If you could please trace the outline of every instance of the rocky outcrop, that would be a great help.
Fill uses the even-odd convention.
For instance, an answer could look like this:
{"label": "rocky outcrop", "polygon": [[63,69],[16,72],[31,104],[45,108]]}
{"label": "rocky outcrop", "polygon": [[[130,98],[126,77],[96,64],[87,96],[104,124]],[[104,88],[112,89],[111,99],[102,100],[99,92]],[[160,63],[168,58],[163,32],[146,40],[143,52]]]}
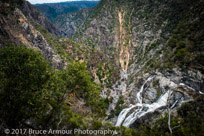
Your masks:
{"label": "rocky outcrop", "polygon": [[[197,96],[202,95],[201,91],[204,91],[204,90],[200,88],[200,85],[203,84],[204,77],[198,72],[200,71],[190,71],[182,72],[181,73],[179,69],[175,69],[171,70],[166,70],[165,73],[156,72],[153,76],[154,78],[150,81],[145,84],[144,89],[141,95],[142,95],[142,99],[143,103],[151,105],[152,104],[158,101],[166,92],[171,91],[171,95],[170,93],[168,102],[172,110],[172,111],[176,109],[181,106],[181,104],[185,102],[186,101],[192,100]],[[136,98],[134,96],[138,94],[138,90],[142,87],[139,84],[140,88],[134,88],[136,82],[134,82],[129,86],[133,87],[130,91],[131,91],[131,99],[130,103],[138,103],[138,99],[134,99]],[[162,107],[155,110],[161,113],[165,111],[166,111],[167,108],[168,107],[164,106]],[[194,81],[190,83],[190,84],[182,79],[187,76],[189,80]],[[146,78],[152,75],[147,74],[146,73]],[[148,114],[155,115],[153,111]],[[135,81],[138,81],[140,79],[135,79]],[[139,117],[137,121],[140,121]],[[146,120],[151,120],[147,118],[146,118]],[[190,76],[189,72],[190,73],[192,74]],[[151,118],[154,119],[156,118]]]}
{"label": "rocky outcrop", "polygon": [[59,31],[52,25],[54,24],[51,24],[49,20],[40,12],[29,3],[29,2],[26,1],[23,3],[24,4],[19,7],[23,13],[29,21],[31,23],[34,25],[39,25],[46,29],[47,30],[56,37],[60,35]]}
{"label": "rocky outcrop", "polygon": [[[0,45],[1,48],[6,46],[10,43],[11,43],[17,46],[23,44],[30,48],[32,48],[42,52],[43,56],[49,61],[50,61],[53,66],[60,69],[63,68],[63,62],[59,55],[55,54],[55,49],[51,47],[41,33],[36,30],[35,28],[18,8],[11,9],[9,4],[4,3],[0,3],[2,8],[3,7],[9,10],[3,11],[1,8],[0,23],[0,38],[1,36]],[[5,15],[7,11],[10,14]]]}

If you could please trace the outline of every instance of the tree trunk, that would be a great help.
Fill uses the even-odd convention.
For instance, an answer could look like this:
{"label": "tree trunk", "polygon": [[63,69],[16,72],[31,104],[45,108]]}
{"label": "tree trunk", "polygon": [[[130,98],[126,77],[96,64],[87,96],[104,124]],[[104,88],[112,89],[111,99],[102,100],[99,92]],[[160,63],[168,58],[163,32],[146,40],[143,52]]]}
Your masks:
{"label": "tree trunk", "polygon": [[168,126],[171,136],[172,134],[171,121],[170,123],[171,119],[171,112],[169,107],[169,103],[167,108],[168,114]]}
{"label": "tree trunk", "polygon": [[170,90],[168,94],[167,105],[168,119],[168,126],[171,136],[172,134],[171,121],[171,115],[170,102],[171,95],[172,91]]}

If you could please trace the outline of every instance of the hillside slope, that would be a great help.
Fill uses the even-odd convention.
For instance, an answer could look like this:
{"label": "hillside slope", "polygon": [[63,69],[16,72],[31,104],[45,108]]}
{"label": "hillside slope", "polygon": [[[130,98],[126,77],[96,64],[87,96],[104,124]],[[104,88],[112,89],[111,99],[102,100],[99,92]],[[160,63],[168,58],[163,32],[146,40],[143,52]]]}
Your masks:
{"label": "hillside slope", "polygon": [[[46,23],[51,24],[42,14],[38,12],[36,13],[34,8],[27,2],[23,2],[22,5],[17,4],[13,3],[1,2],[0,17],[0,49],[3,49],[7,47],[14,46],[25,46],[34,50],[40,51],[42,54],[51,65],[53,67],[60,70],[66,69],[69,63],[75,62],[86,63],[86,70],[90,71],[89,75],[91,75],[91,80],[98,84],[100,88],[100,86],[110,86],[115,82],[118,77],[118,67],[112,63],[112,61],[108,58],[101,52],[91,47],[86,46],[82,44],[77,44],[69,39],[63,38],[59,38],[55,35],[55,29],[49,29],[49,25],[45,27]],[[87,109],[83,100],[75,99],[75,97],[73,98],[76,103],[72,105],[72,108],[75,109],[75,112],[84,113],[83,109],[77,109],[75,105],[82,106],[83,104],[84,109]],[[27,8],[28,4],[30,6],[29,11]],[[39,22],[39,18],[42,18],[41,22]],[[52,30],[54,33],[52,33],[48,30]],[[22,11],[26,12],[25,16]],[[98,109],[102,111],[106,109]]]}
{"label": "hillside slope", "polygon": [[88,16],[92,13],[93,9],[89,8],[85,9],[83,9],[77,12],[61,15],[56,17],[55,21],[54,19],[54,24],[57,29],[58,27],[58,29],[62,35],[66,37],[71,38],[84,22]]}
{"label": "hillside slope", "polygon": [[87,8],[91,8],[96,6],[98,2],[99,1],[70,1],[72,2],[68,1],[70,2],[53,3],[37,4],[33,5],[46,16],[49,20],[53,22],[56,18],[57,16],[70,13],[77,12],[81,10],[82,9]]}
{"label": "hillside slope", "polygon": [[24,2],[23,5],[22,4],[19,8],[21,9],[23,13],[30,22],[34,24],[32,25],[39,25],[43,27],[49,31],[49,32],[53,34],[53,36],[59,36],[59,32],[46,17],[35,8],[28,2]]}
{"label": "hillside slope", "polygon": [[[24,44],[31,48],[37,49],[37,50],[41,51],[44,56],[51,62],[53,66],[58,68],[62,68],[64,67],[64,63],[60,56],[55,52],[55,48],[50,45],[47,41],[42,35],[42,34],[35,29],[34,24],[29,21],[20,9],[16,8],[11,5],[7,3],[0,3],[1,4],[0,15],[1,13],[0,20],[0,29],[1,33],[0,36],[1,38],[0,43],[0,47],[2,48],[7,46],[10,44],[19,45]],[[38,16],[41,14],[36,14],[37,18],[42,16]],[[28,15],[29,13],[30,9],[27,13]],[[32,16],[30,19],[34,20],[33,19]]]}
{"label": "hillside slope", "polygon": [[[175,112],[183,102],[194,99],[196,96],[203,95],[203,43],[204,39],[203,16],[203,0],[198,0],[194,1],[190,0],[181,1],[173,0],[169,1],[163,0],[157,1],[143,0],[127,0],[102,0],[95,9],[91,15],[74,35],[73,38],[76,42],[84,43],[88,46],[91,46],[101,51],[109,57],[107,58],[113,58],[115,64],[120,67],[120,79],[110,88],[104,88],[103,97],[113,98],[112,105],[111,103],[107,112],[110,116],[112,122],[119,126],[135,127],[142,122],[144,124],[151,120],[155,120],[159,115],[154,113],[164,113],[169,106],[173,106]],[[126,108],[122,110],[125,106]]]}
{"label": "hillside slope", "polygon": [[[100,98],[101,86],[111,86],[112,82],[115,82],[114,78],[117,77],[117,67],[109,61],[103,53],[92,48],[85,46],[82,44],[77,44],[70,40],[65,38],[59,39],[54,33],[50,33],[48,28],[43,26],[44,22],[39,22],[39,18],[46,19],[41,13],[35,13],[35,9],[31,6],[29,10],[25,9],[28,7],[23,1],[18,1],[13,0],[8,2],[9,1],[0,2],[0,101],[2,105],[0,109],[0,134],[5,135],[9,134],[4,130],[12,130],[12,128],[25,128],[25,134],[28,135],[28,129],[37,130],[40,128],[46,130],[51,129],[55,130],[59,129],[63,130],[64,128],[72,130],[77,128],[80,129],[90,129],[88,130],[99,129],[103,130],[113,126],[107,123],[102,123],[109,100],[101,97]],[[26,11],[26,15],[21,11],[26,10]],[[117,128],[113,128],[112,133]],[[78,135],[83,135],[79,133]]]}

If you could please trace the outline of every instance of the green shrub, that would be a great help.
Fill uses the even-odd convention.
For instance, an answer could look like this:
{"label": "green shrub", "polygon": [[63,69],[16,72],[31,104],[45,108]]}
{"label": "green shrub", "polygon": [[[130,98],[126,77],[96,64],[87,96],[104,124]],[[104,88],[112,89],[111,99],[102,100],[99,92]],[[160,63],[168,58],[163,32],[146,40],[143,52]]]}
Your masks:
{"label": "green shrub", "polygon": [[168,41],[168,46],[172,47],[170,48],[175,48],[177,43],[176,39],[172,38]]}
{"label": "green shrub", "polygon": [[50,76],[50,68],[46,60],[42,57],[40,53],[27,48],[23,46],[18,47],[7,47],[0,50],[0,100],[1,104],[0,111],[0,117],[4,119],[7,125],[11,127],[15,127],[19,125],[23,121],[32,117],[36,117],[41,115],[41,112],[45,109],[44,100],[43,102],[44,97],[47,92],[46,90],[43,90],[47,83]]}
{"label": "green shrub", "polygon": [[115,110],[115,114],[117,117],[124,107],[123,104],[124,104],[124,100],[122,96],[120,96],[116,105]]}
{"label": "green shrub", "polygon": [[177,50],[176,54],[175,55],[177,58],[178,59],[182,60],[184,57],[186,53],[186,49],[184,48]]}

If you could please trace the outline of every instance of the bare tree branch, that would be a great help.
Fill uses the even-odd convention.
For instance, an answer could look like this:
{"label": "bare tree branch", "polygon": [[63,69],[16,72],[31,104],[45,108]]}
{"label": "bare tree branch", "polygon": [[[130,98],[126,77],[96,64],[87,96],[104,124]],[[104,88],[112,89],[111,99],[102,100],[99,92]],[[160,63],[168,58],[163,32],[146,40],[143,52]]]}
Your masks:
{"label": "bare tree branch", "polygon": [[170,90],[168,94],[167,102],[167,106],[168,118],[168,126],[171,136],[172,134],[171,121],[171,115],[170,102],[169,103],[170,100],[172,91]]}

